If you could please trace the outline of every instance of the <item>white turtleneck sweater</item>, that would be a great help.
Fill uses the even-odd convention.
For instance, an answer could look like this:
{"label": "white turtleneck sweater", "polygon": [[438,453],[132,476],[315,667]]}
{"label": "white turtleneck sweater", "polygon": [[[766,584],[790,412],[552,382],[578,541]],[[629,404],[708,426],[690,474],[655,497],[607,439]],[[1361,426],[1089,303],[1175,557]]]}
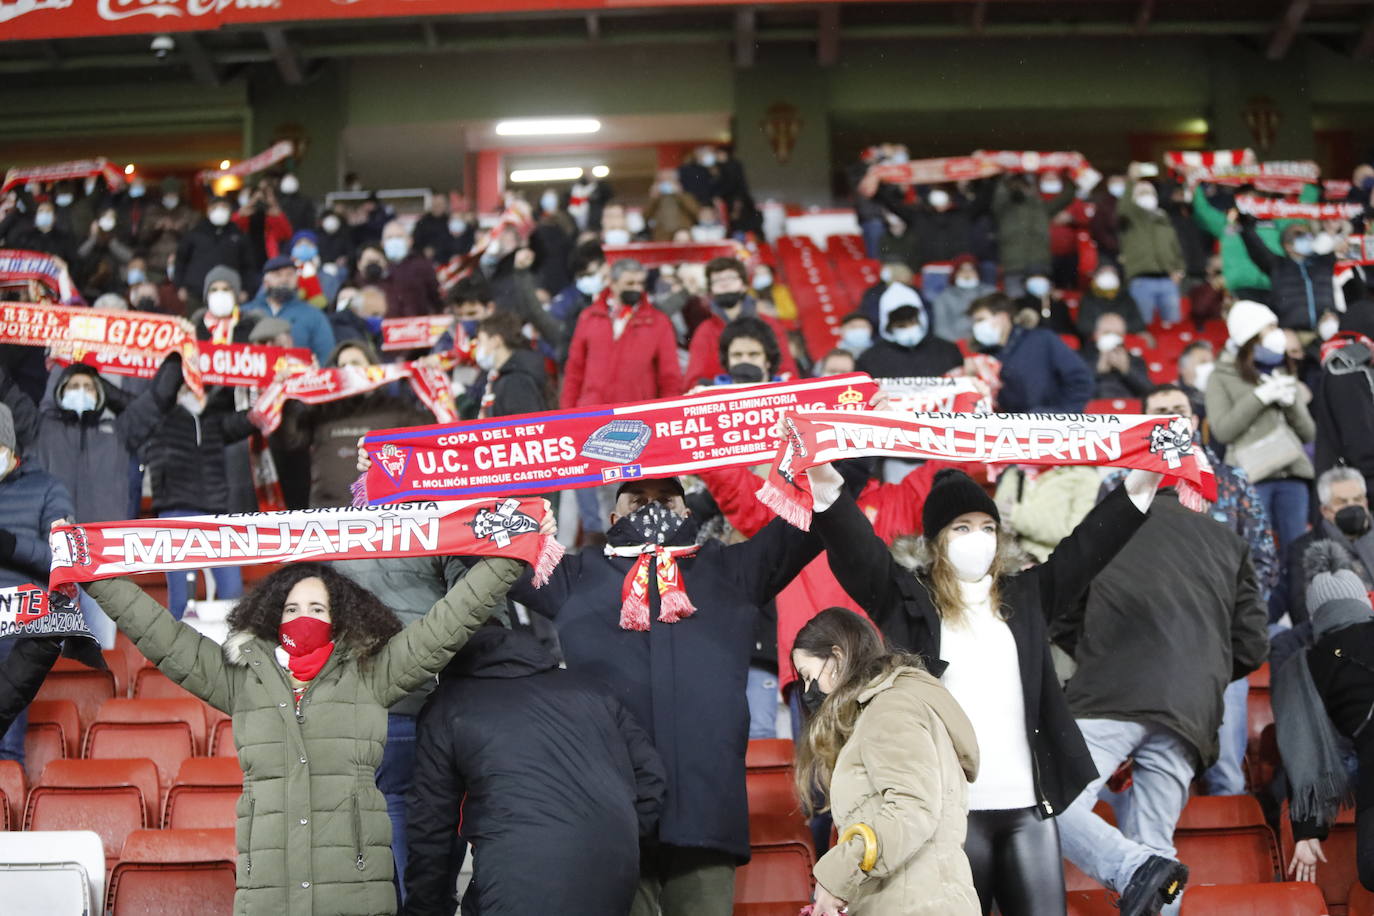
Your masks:
{"label": "white turtleneck sweater", "polygon": [[973,726],[979,747],[979,774],[969,791],[969,810],[997,810],[1026,808],[1036,805],[1031,752],[1026,732],[1025,707],[1017,647],[1009,627],[995,612],[990,602],[991,575],[973,583],[960,582],[966,607],[959,619],[942,621],[940,657],[949,664],[941,680],[966,713]]}

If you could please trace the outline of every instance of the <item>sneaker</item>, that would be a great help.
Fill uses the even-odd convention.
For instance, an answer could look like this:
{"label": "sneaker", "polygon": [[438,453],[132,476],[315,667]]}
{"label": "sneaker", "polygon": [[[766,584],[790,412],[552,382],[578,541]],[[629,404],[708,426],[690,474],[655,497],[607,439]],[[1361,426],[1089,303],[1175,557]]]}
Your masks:
{"label": "sneaker", "polygon": [[1182,891],[1188,876],[1188,868],[1180,862],[1160,856],[1151,856],[1133,874],[1117,905],[1124,916],[1157,916],[1164,905],[1175,900]]}

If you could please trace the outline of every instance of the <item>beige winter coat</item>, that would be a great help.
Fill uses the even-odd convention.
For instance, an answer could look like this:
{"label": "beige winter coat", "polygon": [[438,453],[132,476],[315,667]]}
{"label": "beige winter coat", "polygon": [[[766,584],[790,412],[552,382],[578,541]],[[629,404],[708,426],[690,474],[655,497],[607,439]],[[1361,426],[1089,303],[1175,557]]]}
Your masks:
{"label": "beige winter coat", "polygon": [[968,783],[977,777],[978,751],[973,727],[952,696],[927,671],[901,667],[871,684],[858,698],[862,708],[854,732],[839,754],[829,790],[834,824],[840,833],[858,822],[871,826],[878,840],[877,863],[867,875],[860,870],[865,844],[859,837],[829,850],[814,867],[815,878],[827,891],[846,901],[852,916],[977,916],[981,911],[963,845],[966,833]]}

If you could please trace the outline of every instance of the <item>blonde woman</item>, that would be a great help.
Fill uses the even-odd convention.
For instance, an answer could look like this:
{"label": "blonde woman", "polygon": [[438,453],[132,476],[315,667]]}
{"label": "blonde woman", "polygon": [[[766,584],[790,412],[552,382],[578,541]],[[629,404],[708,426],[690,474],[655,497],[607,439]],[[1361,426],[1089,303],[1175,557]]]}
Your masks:
{"label": "blonde woman", "polygon": [[[1050,658],[1047,619],[1077,604],[1095,575],[1106,567],[1144,521],[1160,476],[1132,470],[1123,486],[1094,508],[1043,564],[1025,569],[1027,560],[1004,529],[996,502],[970,476],[950,468],[937,473],[922,509],[923,539],[898,539],[889,552],[851,497],[841,492],[838,473],[828,465],[809,470],[818,512],[812,525],[822,539],[838,581],[872,619],[892,645],[918,654],[972,721],[984,764],[970,788],[967,853],[984,915],[996,905],[1002,916],[1063,916],[1066,908],[1059,836],[1054,817],[1068,807],[1098,771],[1061,690]],[[1166,881],[1158,865],[1141,865],[1123,899],[1138,911]]]}
{"label": "blonde woman", "polygon": [[826,799],[842,841],[816,863],[815,916],[977,916],[979,905],[963,843],[966,829],[969,782],[978,774],[978,749],[972,725],[952,697],[914,656],[888,651],[870,623],[847,609],[829,608],[812,619],[798,634],[791,659],[805,687],[804,700],[810,714],[801,742],[796,771],[797,791],[808,814],[815,814],[817,792]]}

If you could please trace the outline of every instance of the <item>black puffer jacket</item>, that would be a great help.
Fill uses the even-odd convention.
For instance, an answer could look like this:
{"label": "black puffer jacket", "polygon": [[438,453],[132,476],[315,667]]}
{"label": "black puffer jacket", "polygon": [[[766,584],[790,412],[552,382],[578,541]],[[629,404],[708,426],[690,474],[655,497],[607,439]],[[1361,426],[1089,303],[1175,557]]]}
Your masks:
{"label": "black puffer jacket", "polygon": [[226,266],[236,270],[246,283],[256,275],[248,238],[232,221],[218,228],[205,217],[183,237],[177,249],[175,265],[175,277],[178,288],[187,290],[193,298],[201,298],[206,274],[215,266]]}
{"label": "black puffer jacket", "polygon": [[421,714],[414,779],[409,799],[406,915],[451,914],[460,857],[453,852],[458,833],[474,847],[474,877],[462,911],[492,916],[525,916],[536,913],[618,914],[628,912],[639,879],[639,839],[653,834],[664,792],[664,771],[647,735],[619,701],[584,677],[562,670],[534,636],[490,625],[478,630],[442,673],[440,684]]}
{"label": "black puffer jacket", "polygon": [[489,416],[498,417],[538,412],[550,409],[545,395],[546,381],[542,357],[532,349],[513,350],[511,357],[497,370],[495,382],[489,374],[479,381],[478,388],[484,391],[489,385],[494,396]]}
{"label": "black puffer jacket", "polygon": [[1322,313],[1335,311],[1333,278],[1335,262],[1334,254],[1314,255],[1298,260],[1283,254],[1275,254],[1258,235],[1251,220],[1242,218],[1242,237],[1247,253],[1259,268],[1269,275],[1272,288],[1269,305],[1278,317],[1280,328],[1314,331]]}
{"label": "black puffer jacket", "polygon": [[[1004,577],[998,584],[1020,661],[1027,738],[1031,748],[1038,815],[1051,816],[1063,811],[1096,774],[1093,761],[1061,691],[1050,656],[1047,621],[1061,606],[1078,602],[1100,570],[1104,568],[1146,520],[1122,490],[1099,504],[1055,550],[1049,560],[1024,572]],[[922,575],[896,560],[852,498],[843,494],[833,507],[814,516],[813,527],[820,534],[836,578],[847,593],[855,599],[893,645],[922,655],[931,674],[942,676],[948,664],[940,658],[941,617]]]}
{"label": "black puffer jacket", "polygon": [[226,465],[225,446],[246,438],[255,431],[246,411],[233,412],[230,392],[223,389],[211,395],[205,410],[197,417],[178,404],[169,410],[145,446],[145,460],[153,494],[153,509],[158,512],[177,510],[210,514],[228,511],[229,496]]}
{"label": "black puffer jacket", "polygon": [[62,637],[35,637],[18,639],[9,655],[0,664],[0,737],[4,736],[15,719],[31,703],[60,652],[62,645]]}

